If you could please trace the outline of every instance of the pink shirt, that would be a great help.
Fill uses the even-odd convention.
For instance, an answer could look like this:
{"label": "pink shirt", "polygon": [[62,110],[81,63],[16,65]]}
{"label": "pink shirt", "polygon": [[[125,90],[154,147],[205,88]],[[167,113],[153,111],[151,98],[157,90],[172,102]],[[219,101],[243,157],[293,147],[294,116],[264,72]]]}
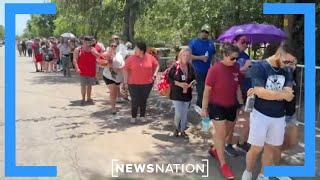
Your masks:
{"label": "pink shirt", "polygon": [[124,69],[128,72],[128,84],[132,84],[139,85],[149,84],[153,83],[153,79],[154,73],[157,67],[158,67],[158,63],[156,59],[151,55],[147,53],[146,53],[143,59],[135,55],[130,56],[126,61]]}

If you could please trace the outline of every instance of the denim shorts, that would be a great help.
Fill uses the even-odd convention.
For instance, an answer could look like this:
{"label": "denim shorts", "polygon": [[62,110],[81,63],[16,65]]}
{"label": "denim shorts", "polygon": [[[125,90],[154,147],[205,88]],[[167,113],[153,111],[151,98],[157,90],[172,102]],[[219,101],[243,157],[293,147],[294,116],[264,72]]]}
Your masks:
{"label": "denim shorts", "polygon": [[289,126],[290,125],[294,125],[298,126],[298,122],[297,118],[296,113],[294,115],[290,116],[285,116],[286,125]]}
{"label": "denim shorts", "polygon": [[90,77],[80,76],[80,81],[81,85],[89,85],[87,86],[91,85],[95,85],[96,81],[96,78],[94,77]]}

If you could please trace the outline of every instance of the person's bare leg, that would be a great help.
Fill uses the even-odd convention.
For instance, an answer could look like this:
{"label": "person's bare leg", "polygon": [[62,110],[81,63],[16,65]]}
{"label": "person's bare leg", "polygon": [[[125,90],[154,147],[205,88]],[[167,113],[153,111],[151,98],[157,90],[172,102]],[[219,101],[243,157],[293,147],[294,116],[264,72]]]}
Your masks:
{"label": "person's bare leg", "polygon": [[108,84],[110,95],[111,107],[114,111],[115,109],[117,96],[117,92],[116,85],[114,84],[110,84],[109,86]]}
{"label": "person's bare leg", "polygon": [[53,62],[51,61],[49,62],[48,71],[51,72],[53,71]]}
{"label": "person's bare leg", "polygon": [[40,63],[40,70],[43,71],[44,67],[43,69],[44,64],[43,66],[44,62],[42,60]]}
{"label": "person's bare leg", "polygon": [[49,62],[45,61],[44,60],[43,67],[44,72],[48,72],[48,63]]}
{"label": "person's bare leg", "polygon": [[246,169],[247,171],[252,173],[258,156],[262,151],[263,149],[263,147],[256,146],[252,145],[246,156]]}
{"label": "person's bare leg", "polygon": [[228,144],[232,144],[233,136],[234,128],[236,123],[235,122],[227,121],[226,122],[226,129],[227,127],[226,133],[227,131],[226,138],[226,143]]}
{"label": "person's bare leg", "polygon": [[92,101],[91,95],[92,89],[92,85],[87,85],[87,99],[88,101]]}
{"label": "person's bare leg", "polygon": [[281,155],[282,151],[281,152],[281,147],[277,148],[274,148],[273,156],[273,160],[274,164],[279,164],[281,159]]}
{"label": "person's bare leg", "polygon": [[120,89],[121,88],[117,89],[117,98],[121,98],[122,97],[121,94]]}
{"label": "person's bare leg", "polygon": [[226,122],[225,120],[223,121],[214,121],[215,133],[213,135],[213,139],[214,145],[218,155],[220,163],[220,166],[224,165],[226,163],[224,154],[225,144],[227,126],[226,128]]}
{"label": "person's bare leg", "polygon": [[36,62],[34,62],[35,68],[37,72],[39,71],[38,67],[38,63]]}
{"label": "person's bare leg", "polygon": [[274,157],[274,163],[278,165],[281,160],[281,153],[284,151],[288,150],[292,148],[299,143],[299,140],[298,135],[299,137],[298,127],[295,125],[288,125],[286,128],[285,132],[283,145],[279,148],[275,148]]}
{"label": "person's bare leg", "polygon": [[262,156],[261,163],[262,165],[261,170],[261,174],[264,174],[264,168],[265,166],[269,166],[274,165],[274,151],[275,153],[276,149],[280,149],[280,147],[274,146],[267,144],[265,144],[264,149]]}
{"label": "person's bare leg", "polygon": [[86,86],[85,85],[81,85],[81,92],[82,98],[81,105],[84,105],[85,101],[86,91]]}
{"label": "person's bare leg", "polygon": [[245,122],[243,122],[244,125],[243,130],[243,134],[242,132],[241,137],[239,143],[239,144],[243,144],[247,142],[249,136],[250,124],[250,114],[246,112],[242,112],[244,113],[243,117],[244,115]]}

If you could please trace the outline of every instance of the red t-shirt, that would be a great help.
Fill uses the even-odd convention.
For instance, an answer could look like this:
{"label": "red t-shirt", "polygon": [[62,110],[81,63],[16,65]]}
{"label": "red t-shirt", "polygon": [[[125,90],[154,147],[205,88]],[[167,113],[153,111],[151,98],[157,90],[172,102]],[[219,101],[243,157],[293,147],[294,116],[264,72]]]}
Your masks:
{"label": "red t-shirt", "polygon": [[54,51],[54,59],[58,59],[60,55],[60,49],[59,49],[57,44],[55,42],[54,44],[53,42],[52,47]]}
{"label": "red t-shirt", "polygon": [[206,85],[212,87],[211,93],[209,96],[209,103],[213,103],[214,104],[225,107],[230,107],[235,105],[237,101],[237,90],[239,86],[240,82],[240,73],[238,65],[236,64],[232,66],[227,66],[222,63],[223,62],[219,62],[212,66],[209,70],[206,79]]}
{"label": "red t-shirt", "polygon": [[147,53],[146,53],[143,59],[135,55],[130,56],[126,61],[124,69],[128,72],[128,84],[133,84],[137,85],[150,84],[153,82],[153,76],[158,64],[157,60],[151,55]]}
{"label": "red t-shirt", "polygon": [[81,72],[80,74],[81,76],[90,77],[95,77],[96,75],[96,57],[90,52],[92,51],[88,52],[85,51],[81,48],[79,52],[78,65],[79,68]]}
{"label": "red t-shirt", "polygon": [[34,57],[36,62],[41,62],[43,59],[43,54],[41,52],[40,45],[36,43],[33,43],[32,48],[34,53]]}

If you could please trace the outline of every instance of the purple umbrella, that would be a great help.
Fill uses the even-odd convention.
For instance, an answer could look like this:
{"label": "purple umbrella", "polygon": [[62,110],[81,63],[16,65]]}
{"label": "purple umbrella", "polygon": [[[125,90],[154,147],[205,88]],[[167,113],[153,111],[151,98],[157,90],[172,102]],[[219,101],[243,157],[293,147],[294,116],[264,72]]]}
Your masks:
{"label": "purple umbrella", "polygon": [[234,26],[229,29],[219,36],[218,41],[224,42],[227,41],[231,42],[237,35],[246,35],[252,44],[263,43],[279,42],[286,39],[287,37],[286,33],[273,25],[265,24],[243,24],[245,25],[240,25]]}

